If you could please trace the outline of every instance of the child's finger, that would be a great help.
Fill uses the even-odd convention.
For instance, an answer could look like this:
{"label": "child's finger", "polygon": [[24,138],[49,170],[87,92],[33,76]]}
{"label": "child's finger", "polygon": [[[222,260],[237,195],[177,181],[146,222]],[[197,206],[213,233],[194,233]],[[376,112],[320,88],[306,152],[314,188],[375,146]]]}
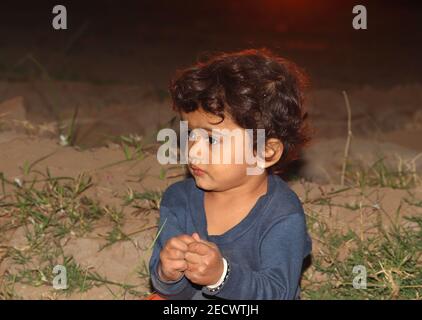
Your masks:
{"label": "child's finger", "polygon": [[182,234],[180,235],[169,239],[167,245],[171,248],[183,251],[183,252],[187,251],[188,247],[189,244],[195,242],[195,241],[190,235],[184,234]]}
{"label": "child's finger", "polygon": [[207,245],[211,246],[215,245],[211,242],[209,242],[200,238],[199,234],[195,232],[195,233],[192,234],[192,237],[195,241],[203,243]]}
{"label": "child's finger", "polygon": [[195,253],[191,252],[187,252],[185,255],[185,260],[189,263],[196,264],[200,263],[202,259],[201,256]]}
{"label": "child's finger", "polygon": [[217,246],[212,242],[210,242],[202,239],[198,239],[200,240],[197,240],[197,242],[203,243],[203,244],[208,246],[212,248],[214,248]]}
{"label": "child's finger", "polygon": [[211,249],[212,248],[202,242],[193,242],[195,243],[191,243],[188,247],[188,252],[197,253],[195,254],[203,255],[207,255]]}
{"label": "child's finger", "polygon": [[185,252],[188,250],[188,244],[183,241],[180,237],[172,237],[174,238],[170,238],[166,244],[166,247],[169,249],[176,249]]}
{"label": "child's finger", "polygon": [[183,251],[175,249],[173,249],[168,251],[168,256],[167,254],[168,259],[175,260],[183,260],[185,256],[185,253]]}
{"label": "child's finger", "polygon": [[187,262],[184,260],[174,260],[171,262],[171,266],[174,270],[181,271],[185,271],[187,268]]}
{"label": "child's finger", "polygon": [[193,242],[196,241],[194,238],[189,235],[185,234],[181,235],[180,234],[177,238],[183,242],[187,245],[188,245]]}
{"label": "child's finger", "polygon": [[192,234],[193,239],[196,241],[201,241],[201,239],[198,233],[197,234],[196,232]]}

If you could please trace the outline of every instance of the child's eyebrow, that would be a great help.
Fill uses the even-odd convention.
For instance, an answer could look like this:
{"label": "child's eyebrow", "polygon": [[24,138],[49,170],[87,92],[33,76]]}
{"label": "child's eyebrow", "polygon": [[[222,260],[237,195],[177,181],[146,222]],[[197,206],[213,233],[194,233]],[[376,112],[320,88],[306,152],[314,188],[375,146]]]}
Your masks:
{"label": "child's eyebrow", "polygon": [[[211,128],[203,127],[199,129],[204,129],[210,135],[208,136],[221,137],[227,137],[227,133],[228,132],[222,131],[224,129],[216,128]],[[194,128],[188,127],[189,132],[190,131],[194,129],[198,129],[199,128]]]}
{"label": "child's eyebrow", "polygon": [[188,124],[188,129],[192,130],[195,129],[203,129],[209,132],[212,132],[213,128],[214,130],[217,128],[203,127],[193,127]]}

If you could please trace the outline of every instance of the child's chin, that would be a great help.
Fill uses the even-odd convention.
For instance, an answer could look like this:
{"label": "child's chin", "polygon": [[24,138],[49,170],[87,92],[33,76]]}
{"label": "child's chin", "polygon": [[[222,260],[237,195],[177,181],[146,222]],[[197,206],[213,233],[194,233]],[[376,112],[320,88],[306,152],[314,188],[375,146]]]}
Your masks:
{"label": "child's chin", "polygon": [[202,189],[206,191],[212,191],[214,188],[211,183],[210,183],[206,181],[201,177],[194,177],[195,181],[197,187]]}

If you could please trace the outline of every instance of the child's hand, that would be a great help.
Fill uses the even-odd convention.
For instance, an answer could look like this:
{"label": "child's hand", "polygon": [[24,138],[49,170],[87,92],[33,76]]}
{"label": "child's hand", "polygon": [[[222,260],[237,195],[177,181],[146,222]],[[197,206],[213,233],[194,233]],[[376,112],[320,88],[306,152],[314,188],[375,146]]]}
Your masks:
{"label": "child's hand", "polygon": [[179,279],[183,276],[184,272],[187,268],[187,263],[185,260],[185,253],[187,252],[189,244],[195,242],[194,238],[189,235],[179,235],[168,240],[163,248],[160,253],[160,263],[158,269],[158,273],[161,280],[166,281],[174,281]]}
{"label": "child's hand", "polygon": [[188,246],[188,250],[185,255],[185,258],[187,262],[187,268],[185,271],[185,276],[194,283],[207,286],[217,283],[223,273],[224,267],[222,256],[217,246],[213,243],[201,239],[197,233],[194,233],[192,237],[195,241],[190,243]]}

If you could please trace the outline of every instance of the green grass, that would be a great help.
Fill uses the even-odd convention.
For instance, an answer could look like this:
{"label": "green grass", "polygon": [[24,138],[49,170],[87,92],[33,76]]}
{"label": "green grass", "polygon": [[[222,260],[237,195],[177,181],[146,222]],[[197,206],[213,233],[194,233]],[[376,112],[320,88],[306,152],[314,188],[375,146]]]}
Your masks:
{"label": "green grass", "polygon": [[[422,250],[422,239],[420,231],[411,231],[402,229],[389,232],[384,232],[377,236],[361,242],[355,234],[350,240],[347,236],[329,240],[333,250],[328,250],[325,255],[314,260],[314,266],[317,271],[324,274],[328,279],[322,283],[314,283],[303,289],[305,296],[310,299],[421,299],[422,293],[422,271],[420,259]],[[367,270],[367,289],[354,289],[353,284],[354,273],[353,266],[364,265]],[[352,240],[358,246],[351,251],[346,261],[338,261],[334,250],[338,244]]]}
{"label": "green grass", "polygon": [[[324,191],[319,186],[320,196],[310,197],[312,187],[306,185],[303,201],[307,214],[308,227],[315,246],[319,249],[313,251],[311,267],[304,273],[302,284],[303,299],[422,299],[422,216],[418,215],[422,204],[413,191],[415,187],[421,187],[421,180],[414,161],[403,161],[400,157],[396,167],[387,165],[383,157],[368,167],[358,163],[348,164],[346,168],[346,186],[330,192]],[[383,207],[383,189],[402,190],[408,195],[399,199],[400,203],[394,212],[387,212]],[[342,216],[351,215],[356,221],[355,226],[345,229],[336,229],[337,224],[330,220],[337,210],[342,210]],[[364,266],[366,270],[366,288],[354,288],[353,281],[358,274],[353,272],[355,266]],[[370,214],[378,214],[371,222],[366,220]],[[402,212],[405,204],[409,207],[406,213]],[[409,212],[414,214],[408,216]]]}
{"label": "green grass", "polygon": [[[361,233],[349,228],[347,232],[340,232],[334,229],[325,221],[321,220],[318,211],[308,210],[308,226],[314,242],[318,244],[319,250],[313,252],[312,266],[304,274],[303,298],[308,299],[422,299],[422,217],[414,216],[392,221],[392,226],[386,227],[380,223],[373,226],[377,232]],[[353,281],[357,274],[353,273],[354,266],[365,266],[367,275],[367,289],[354,288]],[[405,224],[412,221],[412,225]]]}
{"label": "green grass", "polygon": [[416,164],[412,160],[408,161],[403,161],[400,157],[397,162],[397,166],[395,167],[386,163],[385,158],[381,157],[371,165],[369,167],[358,163],[349,163],[346,167],[346,180],[350,185],[362,187],[382,187],[396,189],[409,189],[421,184],[421,180],[416,170]]}
{"label": "green grass", "polygon": [[[54,275],[52,271],[55,265],[64,265],[67,271],[68,285],[66,290],[51,290],[56,294],[62,294],[69,295],[75,292],[85,292],[96,286],[103,286],[117,298],[121,298],[120,293],[116,293],[112,288],[118,288],[125,296],[129,294],[143,297],[144,292],[137,289],[140,284],[132,284],[120,283],[109,280],[91,268],[77,262],[74,257],[64,255],[63,244],[73,237],[84,237],[94,230],[98,221],[108,221],[111,230],[104,235],[105,245],[98,247],[99,251],[120,241],[130,241],[136,246],[132,239],[133,235],[149,230],[156,229],[155,225],[145,225],[129,234],[125,234],[122,230],[125,218],[124,209],[129,207],[133,212],[140,211],[144,207],[146,211],[156,209],[160,200],[160,193],[153,192],[133,193],[132,199],[122,198],[122,208],[116,208],[102,205],[88,196],[87,192],[93,185],[91,177],[85,174],[81,174],[75,178],[69,177],[53,177],[48,169],[43,173],[33,169],[29,162],[24,162],[22,170],[25,175],[18,183],[8,180],[2,172],[0,176],[2,193],[0,197],[0,217],[13,217],[0,224],[0,243],[6,241],[7,234],[19,229],[23,230],[25,246],[2,246],[0,249],[5,250],[0,262],[7,260],[11,267],[0,278],[0,299],[14,299],[19,298],[14,289],[17,284],[38,287],[43,286],[51,288]],[[145,267],[136,266],[139,270],[139,278],[145,280]]]}

